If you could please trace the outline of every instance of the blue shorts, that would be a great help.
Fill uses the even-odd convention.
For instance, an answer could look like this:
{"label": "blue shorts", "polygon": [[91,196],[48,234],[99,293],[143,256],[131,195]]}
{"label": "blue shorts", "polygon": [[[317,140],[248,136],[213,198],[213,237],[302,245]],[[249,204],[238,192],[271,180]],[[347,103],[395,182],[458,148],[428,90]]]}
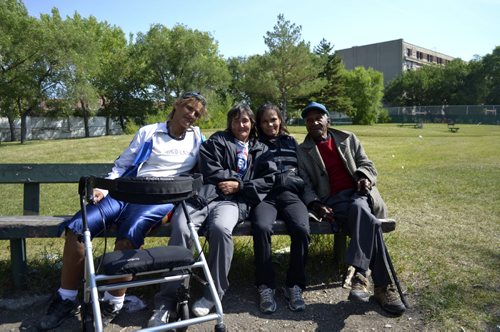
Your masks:
{"label": "blue shorts", "polygon": [[[157,204],[153,205],[141,204],[134,204],[116,200],[108,195],[97,204],[91,204],[87,205],[87,217],[88,225],[92,238],[103,233],[107,229],[115,225],[117,229],[117,240],[126,239],[130,240],[134,248],[138,248],[144,244],[144,239],[151,228],[162,222],[162,220],[173,208],[174,204]],[[81,214],[81,210],[73,216],[70,220],[61,226],[66,228],[78,235],[83,235],[83,227]]]}

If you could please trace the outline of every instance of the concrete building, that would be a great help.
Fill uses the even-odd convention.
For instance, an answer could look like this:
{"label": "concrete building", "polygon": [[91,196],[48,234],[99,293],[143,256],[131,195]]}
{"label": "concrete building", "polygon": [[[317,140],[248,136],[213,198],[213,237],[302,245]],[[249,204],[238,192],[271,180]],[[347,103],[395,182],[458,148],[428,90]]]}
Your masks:
{"label": "concrete building", "polygon": [[384,77],[384,85],[406,70],[414,70],[426,65],[432,64],[439,65],[445,65],[454,59],[454,57],[428,49],[406,42],[402,39],[395,40],[360,46],[355,46],[347,49],[337,50],[336,53],[342,60],[346,69],[351,70],[358,66],[362,66],[366,68],[370,67],[383,73]]}

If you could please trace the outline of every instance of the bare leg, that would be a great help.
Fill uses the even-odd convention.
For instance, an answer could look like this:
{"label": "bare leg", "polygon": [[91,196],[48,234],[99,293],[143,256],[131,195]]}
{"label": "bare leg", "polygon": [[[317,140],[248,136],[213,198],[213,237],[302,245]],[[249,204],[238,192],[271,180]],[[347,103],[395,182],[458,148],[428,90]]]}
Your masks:
{"label": "bare leg", "polygon": [[[119,250],[134,249],[134,248],[131,242],[127,239],[120,239],[122,240],[117,240],[115,244],[115,250]],[[125,295],[126,291],[126,288],[122,289],[118,289],[109,292],[114,296],[121,296]],[[110,283],[113,283],[132,280],[132,277],[125,277],[123,278],[122,278],[110,280]]]}
{"label": "bare leg", "polygon": [[78,241],[78,236],[70,231],[66,231],[65,239],[65,243],[63,255],[63,265],[61,273],[61,288],[71,290],[77,290],[81,283],[83,277],[84,263],[84,244]]}
{"label": "bare leg", "polygon": [[[84,244],[78,241],[78,236],[70,231],[66,231],[66,237],[63,256],[63,265],[61,273],[61,289],[77,290],[81,283],[83,277],[84,263]],[[127,238],[122,240],[118,240],[115,244],[115,250],[134,249],[132,244]],[[115,296],[123,296],[127,289],[120,289],[109,292]],[[114,282],[127,281],[133,279],[130,277],[126,278],[122,278],[109,281]]]}

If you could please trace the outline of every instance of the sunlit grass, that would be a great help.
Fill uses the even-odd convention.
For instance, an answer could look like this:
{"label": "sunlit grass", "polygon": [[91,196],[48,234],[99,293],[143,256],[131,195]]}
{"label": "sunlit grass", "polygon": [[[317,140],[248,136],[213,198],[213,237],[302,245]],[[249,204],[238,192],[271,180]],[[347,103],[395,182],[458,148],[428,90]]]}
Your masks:
{"label": "sunlit grass", "polygon": [[[408,290],[412,303],[424,313],[429,329],[442,330],[494,330],[499,321],[500,257],[499,251],[500,217],[500,192],[497,187],[500,180],[500,126],[462,125],[457,133],[450,133],[445,124],[424,124],[424,129],[402,128],[393,123],[373,126],[342,126],[338,128],[356,132],[379,172],[378,185],[389,207],[390,215],[399,221],[396,231],[386,235],[386,240],[403,287]],[[32,141],[25,145],[17,143],[0,143],[1,163],[46,162],[112,162],[129,143],[131,136],[114,136],[98,138],[52,141]],[[38,291],[57,288],[60,257],[62,251],[63,239],[36,240],[28,239],[28,254],[30,266],[40,277]],[[42,185],[41,214],[73,214],[78,208],[76,185]],[[310,282],[327,281],[331,278],[332,236],[314,236],[308,269]],[[251,238],[244,237],[236,239],[236,251],[230,278],[233,286],[238,283],[253,284],[253,259]],[[0,185],[0,215],[22,215],[22,185]],[[9,241],[0,241],[4,249],[0,253],[0,283],[10,285]],[[279,278],[283,278],[288,262],[287,254],[277,254],[275,261],[280,270]],[[288,245],[288,236],[273,238],[273,247],[278,250]],[[300,143],[305,136],[304,127],[290,127],[292,133]],[[165,239],[147,239],[147,246],[166,243]],[[0,293],[6,293],[5,286]]]}

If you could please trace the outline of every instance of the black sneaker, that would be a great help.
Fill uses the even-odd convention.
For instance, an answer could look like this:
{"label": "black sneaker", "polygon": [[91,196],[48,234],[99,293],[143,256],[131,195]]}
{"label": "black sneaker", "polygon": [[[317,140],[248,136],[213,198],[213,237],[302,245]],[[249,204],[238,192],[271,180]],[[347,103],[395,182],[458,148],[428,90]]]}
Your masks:
{"label": "black sneaker", "polygon": [[296,312],[300,311],[304,311],[306,306],[302,296],[302,290],[298,285],[294,285],[292,288],[284,287],[283,289],[285,297],[288,302],[288,306],[291,311]]}
{"label": "black sneaker", "polygon": [[56,294],[52,298],[52,299],[46,314],[40,319],[39,326],[40,330],[49,330],[57,327],[62,324],[65,319],[78,315],[80,311],[80,306],[78,302],[79,301],[63,300],[62,299],[57,291]]}
{"label": "black sneaker", "polygon": [[100,300],[99,302],[102,320],[102,324],[105,328],[109,323],[115,319],[118,314],[119,314],[120,310],[116,310],[114,304],[111,303],[107,301],[104,301]]}
{"label": "black sneaker", "polygon": [[277,304],[275,300],[275,290],[267,287],[266,285],[262,285],[258,287],[259,299],[259,308],[261,312],[267,314],[271,314],[275,312],[277,307]]}

